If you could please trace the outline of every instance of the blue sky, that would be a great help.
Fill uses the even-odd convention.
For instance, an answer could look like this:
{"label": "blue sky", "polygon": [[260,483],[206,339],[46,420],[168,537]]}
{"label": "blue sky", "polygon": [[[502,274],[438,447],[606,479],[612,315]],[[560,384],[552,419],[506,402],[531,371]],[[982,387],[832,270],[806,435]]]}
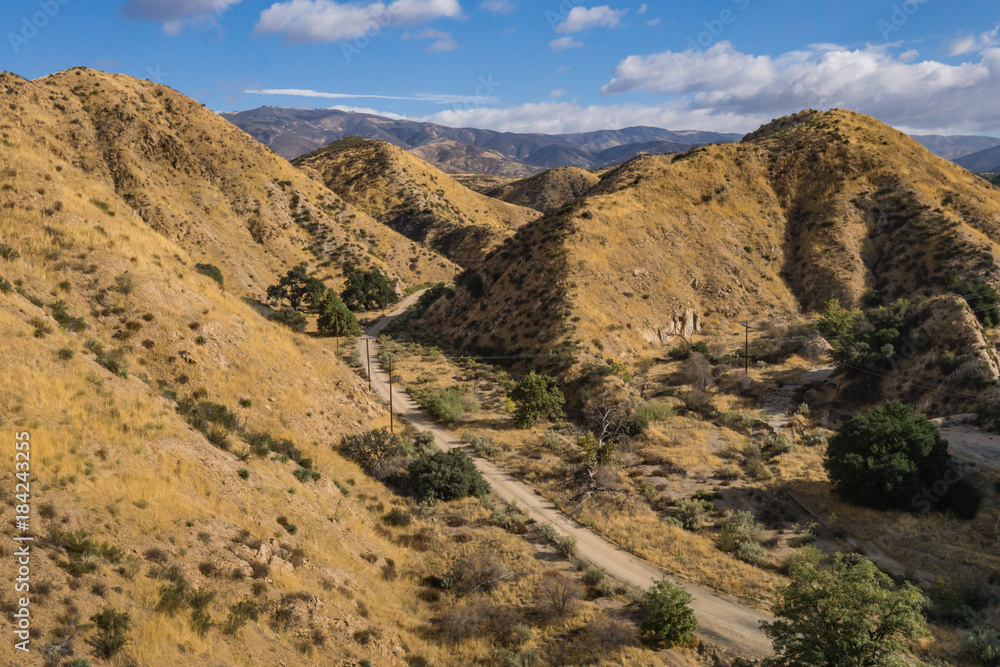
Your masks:
{"label": "blue sky", "polygon": [[313,108],[338,107],[368,110],[455,125],[518,131],[567,132],[636,125],[746,132],[771,118],[806,108],[846,107],[869,113],[908,131],[1000,135],[1000,117],[995,103],[1000,94],[1000,3],[995,0],[852,0],[804,2],[800,0],[724,0],[662,2],[555,0],[280,0],[117,0],[99,3],[82,0],[5,1],[0,9],[0,68],[31,78],[79,65],[156,80],[223,112],[267,105]]}

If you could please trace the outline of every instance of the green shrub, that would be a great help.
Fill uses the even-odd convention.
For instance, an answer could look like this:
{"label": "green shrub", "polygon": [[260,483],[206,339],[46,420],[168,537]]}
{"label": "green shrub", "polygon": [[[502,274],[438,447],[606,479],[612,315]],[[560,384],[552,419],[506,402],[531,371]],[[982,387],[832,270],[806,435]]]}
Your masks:
{"label": "green shrub", "polygon": [[744,510],[735,512],[727,511],[723,520],[719,540],[719,548],[728,553],[733,553],[741,560],[745,560],[754,564],[767,560],[767,555],[761,546],[765,533],[764,526],[758,523],[751,512]]}
{"label": "green shrub", "polygon": [[412,521],[411,515],[407,512],[398,508],[394,508],[383,516],[383,521],[388,525],[395,527],[406,527],[410,525]]}
{"label": "green shrub", "polygon": [[285,307],[272,313],[269,318],[270,321],[286,326],[298,334],[305,331],[308,321],[303,315],[294,309],[289,307]]}
{"label": "green shrub", "polygon": [[864,312],[860,310],[844,310],[837,299],[827,302],[824,316],[818,323],[819,332],[830,339],[833,349],[833,355],[840,370],[853,377],[866,372],[871,368],[890,370],[896,362],[896,357],[904,348],[905,342],[916,323],[916,315],[908,300],[900,299],[885,307],[877,308]]}
{"label": "green shrub", "polygon": [[[927,503],[918,501],[936,482],[947,481],[953,472],[947,442],[941,438],[937,426],[908,406],[897,402],[888,402],[864,414],[855,416],[830,441],[824,465],[841,497],[858,504],[878,508],[892,507],[911,511],[928,510]],[[963,518],[972,518],[978,509],[979,501],[973,488],[967,484],[950,484],[950,491],[939,504],[939,509],[957,509]]]}
{"label": "green shrub", "polygon": [[432,388],[412,392],[414,399],[436,419],[445,424],[451,424],[458,420],[467,412],[474,411],[479,408],[478,402],[472,397],[464,393],[461,389],[454,387],[448,388]]}
{"label": "green shrub", "polygon": [[561,535],[556,538],[554,542],[557,551],[563,558],[570,559],[577,555],[578,549],[577,538],[571,535]]}
{"label": "green shrub", "polygon": [[0,258],[9,261],[17,260],[21,255],[15,248],[5,243],[0,243]]}
{"label": "green shrub", "polygon": [[230,635],[235,635],[250,620],[257,621],[259,617],[259,609],[256,602],[252,600],[244,600],[234,604],[230,607],[228,616],[223,628],[224,633]]}
{"label": "green shrub", "polygon": [[375,430],[371,430],[361,434],[343,436],[341,442],[341,450],[346,456],[359,464],[365,471],[379,479],[383,479],[392,472],[395,463],[405,452],[402,442],[397,435],[390,433],[389,429],[384,427]]}
{"label": "green shrub", "polygon": [[489,486],[466,453],[460,449],[454,449],[447,452],[437,452],[421,455],[411,463],[408,469],[411,485],[417,498],[422,501],[447,501],[459,499],[469,496],[485,496],[489,491]]}
{"label": "green shrub", "polygon": [[547,376],[538,375],[532,370],[515,388],[508,397],[516,404],[515,422],[519,428],[529,428],[535,424],[540,417],[553,417],[560,414],[565,399],[555,379]]}
{"label": "green shrub", "polygon": [[669,647],[688,641],[698,624],[690,605],[693,599],[684,589],[665,579],[657,580],[642,596],[639,605],[643,617],[639,627],[643,632],[652,635]]}
{"label": "green shrub", "polygon": [[977,318],[985,327],[990,328],[1000,325],[1000,296],[992,286],[984,283],[968,281],[957,284],[954,291],[963,297]]}
{"label": "green shrub", "polygon": [[216,281],[220,288],[224,288],[224,279],[221,271],[216,265],[205,263],[200,263],[195,265],[196,271]]}
{"label": "green shrub", "polygon": [[966,641],[966,646],[975,659],[984,664],[993,667],[1000,666],[1000,633],[995,630],[984,630],[971,633]]}
{"label": "green shrub", "polygon": [[90,621],[94,623],[97,629],[96,635],[88,641],[94,647],[96,656],[103,659],[109,659],[115,656],[129,641],[128,633],[131,627],[131,620],[128,614],[111,609],[105,609],[101,612],[90,617]]}
{"label": "green shrub", "polygon": [[675,416],[675,411],[673,407],[666,403],[659,401],[650,401],[638,409],[636,413],[648,422],[664,421]]}
{"label": "green shrub", "polygon": [[701,529],[708,520],[710,512],[714,510],[713,504],[704,500],[698,499],[677,499],[674,504],[674,511],[673,516],[680,521],[684,529],[690,531],[696,531]]}
{"label": "green shrub", "polygon": [[13,286],[6,278],[0,277],[0,292],[7,294],[13,291]]}
{"label": "green shrub", "polygon": [[247,480],[248,479],[250,474],[249,470],[245,468],[242,468],[237,471],[238,476],[242,479]]}
{"label": "green shrub", "polygon": [[591,566],[584,571],[583,578],[585,584],[596,587],[601,585],[606,580],[606,573],[600,568]]}

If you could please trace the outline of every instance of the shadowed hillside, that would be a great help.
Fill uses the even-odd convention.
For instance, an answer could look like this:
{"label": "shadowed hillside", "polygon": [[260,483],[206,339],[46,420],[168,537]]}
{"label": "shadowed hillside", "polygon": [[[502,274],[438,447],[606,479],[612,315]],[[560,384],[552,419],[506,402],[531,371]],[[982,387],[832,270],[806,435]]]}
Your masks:
{"label": "shadowed hillside", "polygon": [[[934,155],[903,134],[860,114],[837,110],[826,113],[804,112],[775,122],[748,136],[741,144],[700,147],[680,156],[642,156],[607,172],[582,199],[541,219],[491,256],[483,267],[481,295],[462,288],[430,310],[426,327],[469,349],[555,355],[561,369],[594,356],[633,359],[659,354],[676,333],[702,333],[735,344],[744,318],[760,326],[808,317],[836,297],[845,306],[907,298],[917,299],[954,293],[963,282],[994,284],[1000,225],[1000,189]],[[983,339],[974,317],[956,324],[968,336]],[[980,354],[995,379],[998,365],[993,351]],[[497,332],[484,324],[501,318],[512,326]],[[940,350],[922,350],[932,360]]]}

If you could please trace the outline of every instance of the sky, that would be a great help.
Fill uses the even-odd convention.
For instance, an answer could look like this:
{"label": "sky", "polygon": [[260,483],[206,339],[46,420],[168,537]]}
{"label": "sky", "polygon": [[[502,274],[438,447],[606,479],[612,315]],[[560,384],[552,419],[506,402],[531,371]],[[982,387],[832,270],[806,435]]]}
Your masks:
{"label": "sky", "polygon": [[265,2],[248,0],[5,0],[0,7],[0,68],[32,79],[78,65],[130,75],[166,84],[217,111],[245,110],[265,105],[302,108],[344,108],[443,124],[519,132],[563,133],[646,125],[675,130],[751,131],[774,118],[808,108],[847,108],[866,113],[911,133],[1000,135],[1000,0],[668,0],[663,2],[555,0],[288,0]]}

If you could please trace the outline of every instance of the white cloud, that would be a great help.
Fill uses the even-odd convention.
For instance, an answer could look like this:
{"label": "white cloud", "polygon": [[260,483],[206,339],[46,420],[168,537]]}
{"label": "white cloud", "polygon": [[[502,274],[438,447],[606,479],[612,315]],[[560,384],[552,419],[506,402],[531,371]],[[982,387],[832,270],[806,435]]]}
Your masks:
{"label": "white cloud", "polygon": [[410,96],[395,96],[372,94],[356,94],[323,92],[309,89],[248,89],[243,92],[249,94],[283,96],[293,96],[329,99],[375,99],[420,102],[431,102],[441,104],[492,104],[498,101],[497,97],[455,95],[431,93],[420,93]]}
{"label": "white cloud", "polygon": [[364,107],[356,107],[339,105],[335,105],[327,109],[355,113],[373,115],[396,120],[408,120],[411,119],[407,116],[390,112],[380,111],[372,108]]}
{"label": "white cloud", "polygon": [[948,46],[948,54],[953,57],[967,54],[975,52],[980,52],[998,45],[998,32],[1000,32],[1000,25],[991,31],[981,33],[978,37],[973,34],[961,35],[951,42]]}
{"label": "white cloud", "polygon": [[574,103],[549,101],[504,108],[483,107],[479,108],[446,110],[418,119],[452,127],[472,127],[512,132],[569,133],[623,128],[637,125],[663,127],[676,130],[693,129],[729,132],[745,132],[756,126],[746,118],[727,113],[717,114],[709,110],[688,109],[682,103],[672,102],[661,105],[602,105],[582,106]]}
{"label": "white cloud", "polygon": [[164,31],[171,36],[180,34],[186,26],[209,25],[217,26],[220,18],[227,10],[241,2],[241,0],[128,0],[121,9],[122,15],[128,19],[162,23]]}
{"label": "white cloud", "polygon": [[613,10],[607,4],[588,9],[580,6],[575,7],[567,14],[565,19],[554,28],[557,33],[571,33],[597,27],[615,27],[619,24],[622,17],[626,14],[628,10]]}
{"label": "white cloud", "polygon": [[455,18],[461,16],[461,7],[458,0],[396,0],[388,5],[382,2],[375,2],[367,5],[334,2],[330,0],[290,0],[285,2],[276,3],[262,12],[255,31],[258,35],[278,33],[285,35],[285,44],[308,42],[340,42],[358,38],[367,33],[371,36],[390,26],[417,25],[443,18]]}
{"label": "white cloud", "polygon": [[559,52],[574,48],[579,48],[583,46],[582,42],[575,40],[569,36],[564,37],[553,40],[550,44],[550,48],[554,51]]}
{"label": "white cloud", "polygon": [[516,0],[485,0],[480,4],[480,8],[493,14],[502,15],[512,14],[517,8],[517,4]]}
{"label": "white cloud", "polygon": [[425,53],[445,52],[454,50],[458,48],[458,44],[451,35],[450,33],[431,29],[425,29],[410,37],[414,39],[424,39],[435,40],[432,44],[425,49]]}
{"label": "white cloud", "polygon": [[556,89],[551,92],[549,96],[550,100],[555,100],[560,99],[570,94],[568,90],[562,89]]}
{"label": "white cloud", "polygon": [[647,12],[648,10],[648,4],[643,3],[640,7],[637,12],[639,14],[643,14]]}
{"label": "white cloud", "polygon": [[626,58],[615,68],[615,78],[602,89],[603,94],[619,94],[640,91],[668,95],[689,110],[744,117],[749,122],[810,108],[848,108],[874,116],[892,124],[916,128],[953,128],[968,131],[997,131],[998,124],[992,102],[1000,93],[1000,48],[985,48],[977,61],[954,65],[933,61],[911,62],[916,54],[892,55],[885,46],[851,50],[826,43],[776,56],[757,56],[736,51],[729,42],[721,42],[706,51],[667,52]]}

